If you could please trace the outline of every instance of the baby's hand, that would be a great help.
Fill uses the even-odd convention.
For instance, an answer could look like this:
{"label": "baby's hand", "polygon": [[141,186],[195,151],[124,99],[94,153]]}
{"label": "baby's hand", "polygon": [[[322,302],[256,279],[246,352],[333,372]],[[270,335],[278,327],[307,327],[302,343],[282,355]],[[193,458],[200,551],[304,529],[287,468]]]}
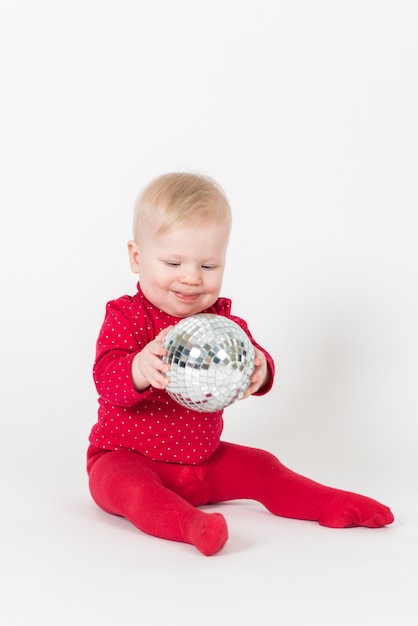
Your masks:
{"label": "baby's hand", "polygon": [[260,350],[254,347],[255,353],[255,357],[254,364],[255,368],[253,373],[250,379],[250,384],[242,399],[246,399],[251,395],[255,393],[263,386],[267,383],[269,373],[268,371],[267,362],[264,353]]}
{"label": "baby's hand", "polygon": [[163,342],[165,338],[172,326],[169,326],[161,331],[157,337],[146,345],[134,358],[132,362],[132,376],[135,387],[139,391],[143,391],[150,385],[158,389],[164,389],[169,382],[165,375],[169,368],[162,360],[162,357],[166,355],[167,351],[163,346]]}

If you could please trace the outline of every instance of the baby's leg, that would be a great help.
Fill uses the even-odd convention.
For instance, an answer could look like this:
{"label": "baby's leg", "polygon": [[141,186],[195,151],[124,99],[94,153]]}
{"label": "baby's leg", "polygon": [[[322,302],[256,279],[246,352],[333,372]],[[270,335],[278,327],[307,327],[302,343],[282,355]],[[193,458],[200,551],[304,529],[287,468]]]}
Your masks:
{"label": "baby's leg", "polygon": [[92,496],[97,505],[109,513],[122,516],[127,519],[142,531],[151,535],[163,538],[192,544],[205,555],[212,555],[221,549],[227,540],[228,532],[224,517],[217,513],[210,514],[197,509],[173,491],[164,486],[160,478],[137,453],[120,450],[113,452],[105,452],[100,455],[89,466],[89,485]]}
{"label": "baby's leg", "polygon": [[394,519],[390,509],[376,501],[361,495],[324,486],[300,475],[288,469],[273,455],[262,450],[225,443],[221,443],[215,454],[211,457],[207,477],[209,497],[216,501],[239,499],[253,499],[261,503],[274,514],[285,517],[318,521],[321,525],[338,528],[357,526],[380,527],[391,523]]}

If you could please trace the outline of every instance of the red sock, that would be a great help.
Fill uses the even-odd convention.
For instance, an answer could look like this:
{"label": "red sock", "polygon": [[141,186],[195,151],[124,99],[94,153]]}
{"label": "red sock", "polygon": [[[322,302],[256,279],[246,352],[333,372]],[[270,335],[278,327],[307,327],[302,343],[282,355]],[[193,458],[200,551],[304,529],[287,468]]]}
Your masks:
{"label": "red sock", "polygon": [[228,538],[228,531],[225,519],[220,513],[205,513],[197,510],[196,513],[186,526],[186,534],[190,542],[201,552],[207,556],[213,555],[223,547]]}

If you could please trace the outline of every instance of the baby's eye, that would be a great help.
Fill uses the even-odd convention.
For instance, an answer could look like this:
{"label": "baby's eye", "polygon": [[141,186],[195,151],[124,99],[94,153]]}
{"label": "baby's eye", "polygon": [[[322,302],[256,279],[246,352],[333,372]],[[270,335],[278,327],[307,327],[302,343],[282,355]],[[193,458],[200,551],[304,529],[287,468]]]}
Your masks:
{"label": "baby's eye", "polygon": [[171,261],[164,261],[165,264],[171,267],[177,267],[181,264],[179,262]]}
{"label": "baby's eye", "polygon": [[212,265],[202,265],[202,269],[207,270],[212,270],[216,268],[216,266]]}

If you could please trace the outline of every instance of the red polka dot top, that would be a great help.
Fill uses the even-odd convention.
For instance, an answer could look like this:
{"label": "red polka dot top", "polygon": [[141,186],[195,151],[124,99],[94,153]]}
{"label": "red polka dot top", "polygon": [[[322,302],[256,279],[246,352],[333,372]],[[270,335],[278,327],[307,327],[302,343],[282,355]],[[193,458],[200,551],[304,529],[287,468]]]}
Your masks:
{"label": "red polka dot top", "polygon": [[[126,295],[107,303],[105,318],[98,337],[93,374],[99,397],[98,420],[91,430],[89,441],[96,447],[109,450],[125,448],[138,452],[154,460],[190,464],[198,464],[210,456],[218,447],[223,427],[223,411],[208,413],[197,412],[183,407],[173,400],[165,391],[151,387],[140,393],[134,387],[131,375],[131,367],[134,356],[164,328],[179,321],[151,304],[144,296],[138,282],[138,292],[133,296]],[[264,352],[271,372],[270,385],[262,390],[263,395],[272,387],[274,374],[274,364],[270,355],[254,341],[244,320],[230,314],[231,302],[228,298],[219,298],[216,303],[204,312],[223,315],[236,321],[249,336],[254,345]]]}

